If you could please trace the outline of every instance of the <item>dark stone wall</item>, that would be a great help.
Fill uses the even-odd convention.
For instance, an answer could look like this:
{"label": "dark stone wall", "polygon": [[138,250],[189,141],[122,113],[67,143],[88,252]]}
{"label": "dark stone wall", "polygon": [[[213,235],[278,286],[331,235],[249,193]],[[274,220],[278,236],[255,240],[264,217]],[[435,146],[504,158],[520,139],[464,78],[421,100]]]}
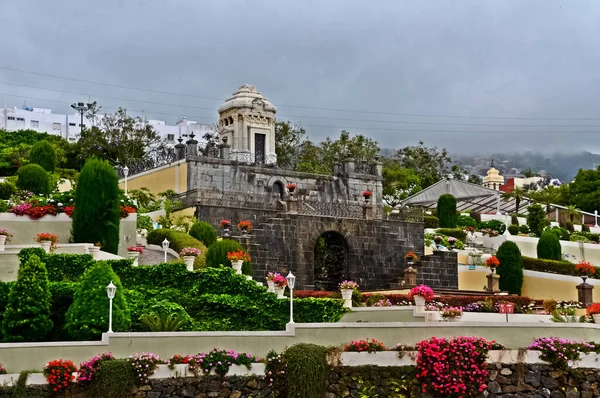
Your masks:
{"label": "dark stone wall", "polygon": [[458,278],[457,253],[448,251],[436,251],[431,255],[423,256],[417,268],[417,284],[424,284],[433,288],[458,289]]}

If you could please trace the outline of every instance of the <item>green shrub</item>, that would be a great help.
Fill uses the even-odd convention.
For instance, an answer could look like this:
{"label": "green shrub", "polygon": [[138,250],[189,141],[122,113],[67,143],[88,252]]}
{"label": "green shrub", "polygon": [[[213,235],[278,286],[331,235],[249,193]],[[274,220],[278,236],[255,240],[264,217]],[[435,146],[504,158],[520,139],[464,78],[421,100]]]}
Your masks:
{"label": "green shrub", "polygon": [[11,198],[11,196],[15,194],[17,190],[17,187],[12,183],[8,181],[6,181],[0,183],[0,200],[7,200]]}
{"label": "green shrub", "polygon": [[555,260],[557,261],[562,259],[560,242],[557,235],[553,232],[547,231],[548,232],[543,232],[541,237],[539,238],[537,246],[537,258],[544,259]]}
{"label": "green shrub", "polygon": [[[562,260],[559,261],[527,257],[523,257],[523,268],[529,270],[534,271],[551,273],[563,275],[580,276],[582,275],[576,268],[576,264]],[[595,267],[596,271],[596,274],[600,273],[600,267]]]}
{"label": "green shrub", "polygon": [[441,228],[436,230],[436,234],[440,235],[451,236],[456,238],[464,242],[466,240],[467,236],[467,235],[466,231],[460,228]]}
{"label": "green shrub", "polygon": [[29,153],[29,159],[30,163],[37,164],[49,172],[54,172],[57,164],[57,157],[56,152],[53,146],[47,141],[43,140],[35,143],[32,147]]}
{"label": "green shrub", "polygon": [[162,300],[150,306],[141,316],[141,321],[150,331],[155,332],[187,330],[193,330],[194,326],[193,320],[181,305],[166,300]]}
{"label": "green shrub", "polygon": [[456,228],[457,224],[456,204],[456,200],[454,196],[449,194],[444,194],[439,197],[437,204],[437,208],[440,228]]}
{"label": "green shrub", "polygon": [[425,217],[424,215],[424,228],[438,228],[439,226],[439,221],[437,217],[433,216],[426,215]]}
{"label": "green shrub", "polygon": [[202,254],[201,256],[197,257],[194,263],[194,268],[197,269],[204,267],[206,263],[207,249],[200,241],[185,233],[168,229],[156,229],[149,233],[147,237],[147,242],[150,244],[161,245],[165,238],[170,242],[170,248],[179,253],[183,249],[187,247],[192,247],[201,250]]}
{"label": "green shrub", "polygon": [[3,200],[0,200],[0,213],[3,213],[8,212],[9,208],[9,206],[7,202]]}
{"label": "green shrub", "polygon": [[459,215],[457,219],[457,227],[462,227],[462,228],[466,227],[470,227],[477,228],[477,221],[470,216],[463,215]]}
{"label": "green shrub", "polygon": [[138,215],[136,223],[136,228],[139,230],[145,229],[148,232],[152,231],[153,229],[152,217],[145,215]]}
{"label": "green shrub", "polygon": [[599,243],[600,241],[600,234],[589,234],[589,238],[588,239],[593,242]]}
{"label": "green shrub", "polygon": [[589,234],[590,230],[590,226],[586,224],[582,224],[582,232],[588,232]]}
{"label": "green shrub", "polygon": [[571,233],[575,232],[574,226],[572,222],[569,221],[565,223],[566,227],[567,230]]}
{"label": "green shrub", "polygon": [[9,295],[8,304],[3,316],[2,329],[4,342],[27,342],[44,341],[53,326],[50,316],[50,306],[51,298],[48,285],[48,278],[45,266],[37,256],[31,256],[26,263],[19,267],[17,281],[13,286]]}
{"label": "green shrub", "polygon": [[92,267],[95,263],[92,256],[88,254],[49,254],[40,248],[24,248],[19,253],[20,264],[24,264],[31,255],[36,255],[45,263],[48,274],[49,281],[56,282],[65,282],[70,281],[72,282],[80,280],[86,270]]}
{"label": "green shrub", "polygon": [[231,267],[231,262],[227,258],[227,253],[235,251],[246,251],[239,242],[231,239],[224,239],[214,243],[214,244],[209,247],[206,258],[206,267],[219,267],[222,265],[227,267]]}
{"label": "green shrub", "polygon": [[292,346],[286,349],[282,356],[283,361],[287,364],[286,372],[286,383],[287,397],[292,398],[321,397],[325,395],[327,377],[329,368],[327,360],[327,348],[313,344],[301,343]]}
{"label": "green shrub", "polygon": [[528,225],[520,225],[519,228],[519,233],[525,234],[529,234],[530,232]]}
{"label": "green shrub", "polygon": [[108,331],[109,301],[105,288],[112,282],[117,288],[113,303],[113,331],[127,331],[131,325],[130,313],[127,306],[123,289],[119,278],[105,261],[99,261],[85,273],[75,294],[73,303],[66,314],[66,328],[73,339],[80,340],[91,340],[99,338],[102,333]]}
{"label": "green shrub", "polygon": [[506,291],[512,294],[520,295],[523,283],[523,260],[518,246],[513,241],[505,241],[498,249],[496,255],[500,263],[497,272],[500,277],[499,286],[502,291]]}
{"label": "green shrub", "polygon": [[189,236],[190,235],[198,240],[203,243],[206,247],[210,247],[214,243],[217,241],[217,234],[215,229],[208,222],[202,221],[194,223],[189,232]]}
{"label": "green shrub", "polygon": [[512,235],[517,235],[519,232],[519,226],[515,224],[511,224],[508,228],[509,233]]}
{"label": "green shrub", "polygon": [[66,320],[65,319],[66,313],[73,302],[75,293],[79,283],[65,282],[49,282],[49,289],[51,296],[51,305],[50,318],[53,323],[53,329],[49,336],[49,341],[68,341],[70,337],[65,329]]}
{"label": "green shrub", "polygon": [[548,228],[542,233],[542,235],[547,232],[553,233],[559,240],[564,240],[569,241],[570,239],[570,234],[569,232],[566,228],[556,227]]}
{"label": "green shrub", "polygon": [[[0,328],[1,326],[4,312],[6,309],[8,304],[10,291],[11,291],[12,287],[15,283],[16,282],[0,282]],[[0,342],[1,340],[1,334],[0,336]]]}
{"label": "green shrub", "polygon": [[542,206],[538,204],[533,204],[528,207],[527,224],[530,230],[530,232],[539,237],[542,233],[544,229],[548,224],[548,222],[546,218],[546,214]]}
{"label": "green shrub", "polygon": [[41,195],[46,195],[50,194],[52,190],[49,173],[40,166],[36,164],[28,164],[18,169],[17,187],[20,189],[33,192],[33,193]]}
{"label": "green shrub", "polygon": [[518,216],[513,214],[512,216],[511,214],[511,224],[516,225],[518,226],[519,224]]}
{"label": "green shrub", "polygon": [[132,396],[131,392],[136,384],[136,377],[134,369],[126,359],[109,360],[101,361],[97,371],[94,375],[94,377],[88,388],[91,397],[114,398],[122,398]]}
{"label": "green shrub", "polygon": [[477,223],[478,226],[480,222],[481,224],[481,217],[480,213],[475,211],[471,211],[470,214],[470,215]]}
{"label": "green shrub", "polygon": [[479,228],[482,229],[491,229],[496,231],[500,234],[504,233],[506,229],[506,226],[502,221],[498,220],[488,220],[490,221],[486,221],[479,223]]}
{"label": "green shrub", "polygon": [[91,159],[86,162],[81,172],[75,193],[74,210],[72,217],[72,235],[75,243],[101,243],[104,251],[114,254],[118,253],[119,242],[120,202],[119,197],[118,178],[114,169],[105,161]]}
{"label": "green shrub", "polygon": [[580,234],[576,232],[576,233],[571,234],[570,239],[570,241],[575,242],[589,243],[590,241],[590,239],[585,236]]}
{"label": "green shrub", "polygon": [[378,302],[386,299],[384,295],[382,294],[374,293],[367,298],[366,302],[366,306],[368,307],[372,307],[374,304]]}

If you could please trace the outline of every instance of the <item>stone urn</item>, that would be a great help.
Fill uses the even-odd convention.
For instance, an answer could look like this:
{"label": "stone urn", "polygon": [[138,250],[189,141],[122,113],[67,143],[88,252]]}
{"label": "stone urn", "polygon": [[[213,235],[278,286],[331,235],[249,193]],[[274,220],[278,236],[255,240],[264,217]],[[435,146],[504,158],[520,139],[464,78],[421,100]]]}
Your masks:
{"label": "stone urn", "polygon": [[232,261],[232,267],[236,272],[236,274],[242,274],[242,269],[243,261],[241,260],[235,260],[237,261]]}
{"label": "stone urn", "polygon": [[413,267],[414,263],[413,261],[412,261],[407,261],[408,269],[409,270],[411,271],[415,269]]}
{"label": "stone urn", "polygon": [[186,265],[187,270],[191,272],[192,271],[194,270],[194,262],[196,258],[195,256],[183,256],[183,259]]}
{"label": "stone urn", "polygon": [[99,251],[100,251],[100,247],[96,246],[90,246],[92,247],[88,247],[88,252],[93,258],[95,261],[98,257]]}
{"label": "stone urn", "polygon": [[285,290],[285,286],[279,287],[281,286],[276,286],[275,285],[274,290],[276,294],[278,299],[283,299],[285,298],[284,293]]}
{"label": "stone urn", "polygon": [[47,254],[48,252],[49,254],[52,243],[51,241],[41,241],[40,244],[41,246],[45,251]]}
{"label": "stone urn", "polygon": [[3,252],[5,248],[5,245],[7,238],[5,235],[0,235],[0,252]]}
{"label": "stone urn", "polygon": [[460,322],[462,318],[462,316],[459,316],[455,317],[448,317],[448,322]]}
{"label": "stone urn", "polygon": [[344,303],[344,307],[347,308],[352,308],[352,297],[353,289],[340,289]]}
{"label": "stone urn", "polygon": [[133,260],[133,266],[138,266],[138,261],[140,253],[137,251],[128,251],[128,257]]}
{"label": "stone urn", "polygon": [[267,285],[268,289],[267,292],[274,293],[275,291],[274,287],[275,287],[273,280],[267,280]]}
{"label": "stone urn", "polygon": [[600,314],[596,314],[592,315],[593,318],[594,319],[594,323],[599,324],[600,324]]}
{"label": "stone urn", "polygon": [[425,300],[424,296],[416,295],[412,298],[414,298],[415,304],[414,314],[423,315],[424,315],[425,311]]}

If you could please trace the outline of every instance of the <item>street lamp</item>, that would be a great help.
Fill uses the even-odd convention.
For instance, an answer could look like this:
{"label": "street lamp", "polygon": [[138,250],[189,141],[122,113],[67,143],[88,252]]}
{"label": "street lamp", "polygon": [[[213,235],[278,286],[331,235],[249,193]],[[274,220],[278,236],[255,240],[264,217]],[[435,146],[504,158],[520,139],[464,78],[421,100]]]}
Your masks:
{"label": "street lamp", "polygon": [[164,261],[166,264],[167,260],[167,251],[169,248],[170,242],[165,238],[163,242],[162,243],[162,247],[164,251]]}
{"label": "street lamp", "polygon": [[110,302],[109,307],[109,328],[108,333],[113,333],[112,326],[112,307],[113,299],[115,296],[116,291],[116,287],[113,283],[112,280],[109,285],[106,288],[108,297]]}
{"label": "street lamp", "polygon": [[123,172],[125,179],[124,186],[125,184],[125,195],[128,196],[128,185],[127,187],[128,180],[127,180],[129,172],[129,169],[126,164],[124,168],[123,167]]}
{"label": "street lamp", "polygon": [[290,323],[294,323],[293,316],[293,291],[295,283],[296,278],[290,271],[286,278],[290,292]]}
{"label": "street lamp", "polygon": [[86,103],[80,102],[74,103],[70,106],[74,109],[81,115],[80,132],[83,130],[83,122],[84,114],[94,107],[95,107],[96,103],[95,101],[91,103]]}
{"label": "street lamp", "polygon": [[595,228],[598,228],[597,218],[598,216],[598,211],[596,210],[594,211],[595,217]]}

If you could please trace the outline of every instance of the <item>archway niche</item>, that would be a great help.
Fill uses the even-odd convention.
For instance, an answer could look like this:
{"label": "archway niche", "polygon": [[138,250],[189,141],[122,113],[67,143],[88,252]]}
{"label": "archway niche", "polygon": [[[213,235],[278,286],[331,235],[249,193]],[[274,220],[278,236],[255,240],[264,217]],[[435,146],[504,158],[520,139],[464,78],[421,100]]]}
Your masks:
{"label": "archway niche", "polygon": [[284,187],[282,182],[278,181],[276,181],[273,185],[273,193],[275,193],[279,195],[280,199],[282,199],[283,201],[284,195],[284,191],[285,193]]}
{"label": "archway niche", "polygon": [[346,240],[340,233],[333,231],[327,231],[320,235],[315,242],[314,255],[314,285],[316,290],[320,290],[333,291],[338,290],[338,284],[343,280],[348,278],[349,270],[349,260],[348,245]]}

